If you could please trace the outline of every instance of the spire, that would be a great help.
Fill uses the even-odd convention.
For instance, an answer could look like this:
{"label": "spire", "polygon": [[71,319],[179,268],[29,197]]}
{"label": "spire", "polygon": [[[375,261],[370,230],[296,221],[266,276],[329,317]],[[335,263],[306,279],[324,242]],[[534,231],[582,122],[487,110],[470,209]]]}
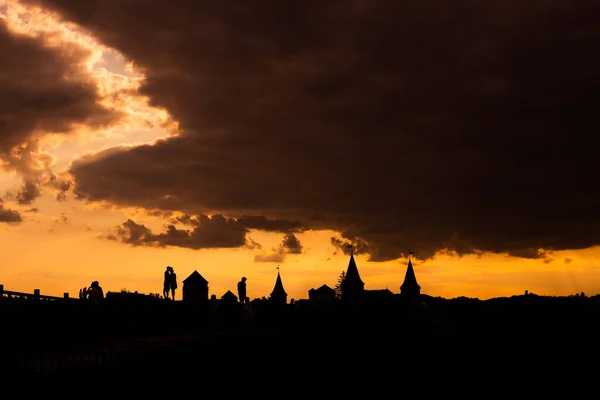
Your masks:
{"label": "spire", "polygon": [[348,267],[346,274],[346,281],[352,282],[359,283],[364,286],[364,282],[361,279],[358,270],[352,251]]}
{"label": "spire", "polygon": [[287,294],[284,289],[278,266],[277,268],[278,272],[277,271],[277,276],[274,288],[270,295],[271,299],[279,301],[286,303],[287,301]]}
{"label": "spire", "polygon": [[347,270],[344,279],[341,283],[341,291],[342,299],[348,304],[357,305],[361,305],[363,301],[364,287],[364,282],[361,280],[353,253],[353,247],[350,245],[345,247],[350,248],[350,258]]}
{"label": "spire", "polygon": [[405,276],[404,281],[400,288],[402,294],[420,294],[420,287],[417,282],[416,277],[412,263],[411,256],[415,253],[409,250],[408,260],[408,264]]}
{"label": "spire", "polygon": [[364,286],[364,282],[361,279],[359,273],[353,254],[353,246],[349,245],[351,249],[349,264],[346,273],[345,281],[349,284],[352,285],[360,284],[358,285]]}

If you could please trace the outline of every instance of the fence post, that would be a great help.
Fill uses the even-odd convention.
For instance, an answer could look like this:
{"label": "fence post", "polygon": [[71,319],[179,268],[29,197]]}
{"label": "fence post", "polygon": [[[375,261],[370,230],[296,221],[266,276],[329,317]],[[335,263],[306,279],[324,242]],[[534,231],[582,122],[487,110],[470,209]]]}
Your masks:
{"label": "fence post", "polygon": [[63,298],[65,299],[69,299],[69,293],[64,293]]}
{"label": "fence post", "polygon": [[40,289],[34,289],[34,291],[33,296],[35,300],[39,300],[40,296]]}

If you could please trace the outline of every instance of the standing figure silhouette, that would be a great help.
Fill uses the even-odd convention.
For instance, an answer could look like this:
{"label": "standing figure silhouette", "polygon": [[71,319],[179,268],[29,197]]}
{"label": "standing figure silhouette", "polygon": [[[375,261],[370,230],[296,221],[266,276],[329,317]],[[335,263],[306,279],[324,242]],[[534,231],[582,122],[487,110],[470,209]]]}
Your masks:
{"label": "standing figure silhouette", "polygon": [[244,302],[246,298],[246,282],[247,278],[242,276],[241,281],[238,282],[237,286],[238,296],[240,303],[244,303]]}
{"label": "standing figure silhouette", "polygon": [[177,287],[177,280],[176,275],[173,268],[171,267],[167,267],[170,268],[169,287],[171,292],[172,298],[172,300],[175,300],[175,295]]}
{"label": "standing figure silhouette", "polygon": [[171,276],[171,272],[172,268],[169,266],[167,266],[165,271],[164,273],[163,294],[163,295],[165,299],[169,299],[170,286]]}

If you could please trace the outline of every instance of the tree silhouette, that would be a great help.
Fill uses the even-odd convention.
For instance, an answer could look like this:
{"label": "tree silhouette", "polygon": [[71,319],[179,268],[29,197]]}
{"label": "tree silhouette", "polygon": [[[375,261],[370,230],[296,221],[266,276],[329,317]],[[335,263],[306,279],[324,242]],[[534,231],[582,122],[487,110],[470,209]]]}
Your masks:
{"label": "tree silhouette", "polygon": [[342,297],[342,285],[346,277],[346,275],[345,271],[342,271],[334,288],[335,292],[335,295],[337,299],[341,299]]}

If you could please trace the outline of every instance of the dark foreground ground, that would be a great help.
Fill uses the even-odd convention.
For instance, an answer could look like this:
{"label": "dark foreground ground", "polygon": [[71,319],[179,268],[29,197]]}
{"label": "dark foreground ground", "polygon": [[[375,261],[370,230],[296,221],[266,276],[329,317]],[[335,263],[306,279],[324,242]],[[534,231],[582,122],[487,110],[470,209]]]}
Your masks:
{"label": "dark foreground ground", "polygon": [[486,398],[495,398],[506,392],[512,397],[563,393],[572,399],[576,392],[597,381],[598,336],[592,332],[574,332],[571,328],[522,332],[516,327],[501,329],[450,329],[428,326],[401,329],[378,328],[319,332],[283,332],[273,333],[244,331],[206,335],[193,340],[172,341],[171,345],[138,354],[127,359],[98,365],[86,364],[67,366],[46,375],[13,371],[4,375],[3,388],[7,390],[18,389],[20,394],[39,392],[64,394],[92,391],[89,396],[153,396],[197,393],[195,397],[211,395],[228,398],[234,395],[295,398],[310,396],[314,397],[396,395],[406,391],[422,397],[430,397],[452,392]]}
{"label": "dark foreground ground", "polygon": [[[315,315],[285,314],[280,318],[260,318],[262,314],[256,309],[254,326],[224,325],[217,331],[193,324],[156,324],[164,320],[185,321],[194,311],[170,304],[164,311],[161,307],[126,307],[122,305],[93,310],[78,306],[66,308],[47,306],[3,308],[4,321],[15,321],[0,328],[1,395],[16,394],[25,398],[42,395],[46,397],[138,397],[181,396],[230,398],[234,396],[295,399],[302,397],[457,397],[497,398],[552,397],[576,398],[583,392],[586,398],[597,391],[600,368],[600,307],[591,299],[541,299],[529,297],[493,302],[463,301],[434,303],[426,312],[374,314],[371,310],[358,317],[338,314],[319,313]],[[102,347],[115,341],[123,341],[124,356],[104,362],[69,362],[41,372],[21,363],[21,359],[39,358],[47,352],[65,360],[65,354],[80,356],[96,345]]]}

